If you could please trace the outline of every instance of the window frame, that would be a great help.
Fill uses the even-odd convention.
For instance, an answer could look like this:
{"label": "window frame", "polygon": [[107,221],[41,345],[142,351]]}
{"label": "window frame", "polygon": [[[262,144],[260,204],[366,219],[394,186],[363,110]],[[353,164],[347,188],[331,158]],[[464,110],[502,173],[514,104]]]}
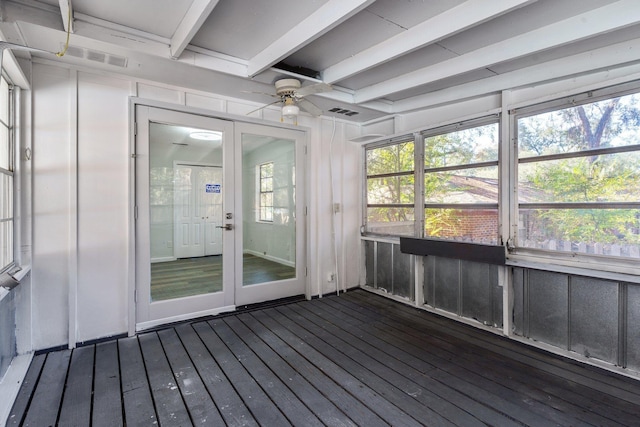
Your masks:
{"label": "window frame", "polygon": [[[6,154],[8,157],[8,169],[0,167],[0,174],[3,180],[5,176],[10,177],[8,186],[11,190],[11,196],[12,208],[9,217],[4,218],[0,217],[0,227],[7,223],[11,223],[11,240],[8,242],[0,242],[2,246],[8,245],[9,254],[10,258],[8,263],[4,265],[0,264],[0,274],[7,272],[14,268],[19,262],[17,250],[18,241],[17,239],[18,233],[17,220],[16,215],[19,202],[16,185],[17,173],[16,144],[14,128],[15,118],[15,93],[13,85],[6,75],[1,75],[0,78],[7,84],[7,124],[0,118],[0,127],[6,128],[7,133],[8,151]],[[5,196],[0,193],[0,200]]]}
{"label": "window frame", "polygon": [[[412,232],[409,236],[422,236],[419,232],[419,226],[422,222],[416,208],[418,200],[415,195],[420,193],[416,173],[419,165],[419,161],[422,157],[421,152],[418,152],[418,134],[407,134],[364,145],[363,149],[364,153],[363,166],[364,175],[363,192],[363,228],[361,234],[369,236],[405,236],[408,234],[396,234],[386,233],[379,231],[370,231],[368,228],[369,223],[368,218],[368,208],[408,208],[413,209]],[[368,161],[367,151],[400,145],[406,143],[412,143],[414,147],[414,159],[413,170],[373,174],[369,175],[367,171]],[[391,203],[385,204],[373,203],[369,203],[369,196],[368,185],[369,179],[373,179],[395,177],[402,177],[405,176],[413,176],[414,178],[414,203]]]}
{"label": "window frame", "polygon": [[[272,224],[274,221],[274,173],[275,164],[272,160],[268,162],[264,162],[256,165],[257,173],[257,207],[258,209],[256,222]],[[271,183],[269,191],[263,191],[263,180],[265,180],[269,178]],[[267,165],[271,165],[271,175],[269,176],[263,177],[262,172]],[[263,204],[263,195],[267,195],[271,194],[271,205]],[[268,219],[262,214],[265,212],[270,212],[270,219]]]}
{"label": "window frame", "polygon": [[[427,138],[444,135],[460,131],[491,125],[496,125],[497,137],[497,155],[496,160],[466,163],[456,165],[436,167],[424,167],[422,181],[423,183],[427,175],[441,172],[454,171],[487,167],[495,167],[498,173],[497,184],[497,198],[495,203],[439,203],[427,202],[424,187],[421,195],[423,212],[429,209],[452,209],[468,211],[478,211],[490,209],[496,211],[497,219],[495,241],[489,244],[502,245],[504,240],[501,231],[501,222],[502,185],[503,175],[501,165],[502,141],[502,131],[500,119],[500,114],[493,114],[450,124],[425,130],[420,133],[423,151]],[[425,236],[434,239],[440,239],[448,241],[460,241],[462,239]],[[423,223],[423,233],[426,234],[425,225]],[[422,214],[426,221],[426,212]],[[483,243],[481,242],[468,242],[472,243]]]}
{"label": "window frame", "polygon": [[569,251],[519,246],[518,241],[519,214],[521,208],[590,209],[600,206],[604,209],[640,209],[640,200],[632,202],[560,202],[522,203],[518,200],[519,184],[519,168],[520,164],[589,157],[595,155],[610,155],[628,152],[640,152],[640,144],[600,148],[562,153],[520,157],[519,150],[518,119],[530,117],[581,105],[584,105],[633,94],[640,96],[640,80],[591,90],[539,103],[525,105],[509,110],[508,120],[511,136],[514,142],[512,152],[509,159],[512,164],[509,186],[513,199],[510,203],[510,230],[507,248],[513,265],[527,265],[531,262],[535,264],[540,262],[559,266],[596,269],[610,272],[636,274],[640,271],[637,258]]}

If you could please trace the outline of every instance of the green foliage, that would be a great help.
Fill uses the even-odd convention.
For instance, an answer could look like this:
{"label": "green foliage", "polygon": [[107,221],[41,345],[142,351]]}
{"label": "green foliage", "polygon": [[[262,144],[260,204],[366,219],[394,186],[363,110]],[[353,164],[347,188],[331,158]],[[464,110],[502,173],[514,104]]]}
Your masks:
{"label": "green foliage", "polygon": [[[414,145],[411,141],[373,149],[367,151],[367,176],[402,172],[414,172]],[[367,179],[367,200],[369,204],[414,204],[414,175],[410,175],[396,175],[372,178]],[[413,220],[413,209],[385,207],[368,208],[368,222],[396,222]]]}
{"label": "green foliage", "polygon": [[[606,202],[640,202],[640,191],[637,186],[640,179],[639,152],[631,153],[597,155],[541,162],[521,166],[519,182],[534,191],[540,201],[570,203],[602,203],[602,209],[549,209],[529,213],[529,227],[537,239],[553,239],[592,243],[638,243],[638,209],[609,209]],[[518,120],[518,132],[520,157],[582,151],[613,146],[639,144],[640,104],[634,96],[625,96],[538,115]]]}

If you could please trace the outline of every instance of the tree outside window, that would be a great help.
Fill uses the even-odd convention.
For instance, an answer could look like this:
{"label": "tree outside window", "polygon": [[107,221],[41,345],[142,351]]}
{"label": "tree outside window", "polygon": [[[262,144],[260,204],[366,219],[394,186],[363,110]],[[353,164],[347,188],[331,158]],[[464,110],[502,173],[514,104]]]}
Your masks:
{"label": "tree outside window", "polygon": [[636,93],[523,117],[517,119],[519,156],[518,181],[519,217],[517,243],[518,247],[640,258],[640,135],[640,98]]}

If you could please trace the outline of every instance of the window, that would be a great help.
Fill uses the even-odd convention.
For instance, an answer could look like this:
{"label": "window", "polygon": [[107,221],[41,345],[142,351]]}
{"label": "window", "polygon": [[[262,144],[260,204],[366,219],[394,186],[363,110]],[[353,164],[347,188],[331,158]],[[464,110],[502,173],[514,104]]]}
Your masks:
{"label": "window", "polygon": [[269,162],[259,165],[259,221],[266,222],[273,222],[273,213],[274,209],[273,202],[274,187],[273,183],[274,177],[274,162]]}
{"label": "window", "polygon": [[414,141],[405,138],[401,141],[377,147],[367,148],[366,153],[366,199],[366,231],[373,233],[401,235],[414,235],[414,192]]}
{"label": "window", "polygon": [[14,263],[14,209],[13,156],[14,150],[10,125],[11,121],[11,100],[12,98],[9,83],[2,77],[0,77],[0,273],[8,268]]}
{"label": "window", "polygon": [[592,93],[555,103],[534,107],[527,111],[518,112],[516,117],[518,144],[518,169],[517,173],[518,201],[517,247],[585,254],[640,258],[640,135],[640,94],[629,94],[613,97],[602,90],[602,94]]}
{"label": "window", "polygon": [[483,124],[477,123],[467,123],[468,129],[445,128],[438,131],[424,134],[424,147],[425,169],[424,180],[425,236],[462,241],[490,244],[498,244],[498,211],[499,189],[498,158],[499,137],[498,123]]}

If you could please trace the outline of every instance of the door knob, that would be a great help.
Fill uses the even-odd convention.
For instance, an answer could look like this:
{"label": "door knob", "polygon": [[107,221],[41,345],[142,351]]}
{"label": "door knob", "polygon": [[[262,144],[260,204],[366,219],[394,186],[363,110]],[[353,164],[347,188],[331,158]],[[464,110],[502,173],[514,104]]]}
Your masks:
{"label": "door knob", "polygon": [[226,224],[222,226],[216,226],[216,228],[221,228],[227,230],[233,230],[233,224]]}

